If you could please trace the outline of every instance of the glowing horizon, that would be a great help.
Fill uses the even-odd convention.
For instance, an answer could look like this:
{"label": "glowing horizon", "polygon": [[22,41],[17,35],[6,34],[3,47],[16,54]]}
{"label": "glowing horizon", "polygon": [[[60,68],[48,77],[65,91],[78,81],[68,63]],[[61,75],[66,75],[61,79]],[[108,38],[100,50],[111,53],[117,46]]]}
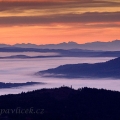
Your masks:
{"label": "glowing horizon", "polygon": [[23,43],[44,44],[57,44],[57,43],[73,41],[79,43],[84,43],[98,41],[104,41],[102,42],[112,41],[118,39],[120,39],[120,33],[119,35],[120,27],[120,1],[116,0],[63,0],[59,2],[52,0],[9,0],[3,1],[5,0],[0,0],[0,43],[9,44]]}

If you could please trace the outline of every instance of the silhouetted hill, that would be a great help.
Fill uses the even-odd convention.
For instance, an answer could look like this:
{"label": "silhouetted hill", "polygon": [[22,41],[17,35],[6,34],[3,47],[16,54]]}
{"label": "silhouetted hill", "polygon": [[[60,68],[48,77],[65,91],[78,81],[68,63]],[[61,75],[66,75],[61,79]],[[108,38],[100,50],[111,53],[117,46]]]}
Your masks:
{"label": "silhouetted hill", "polygon": [[88,63],[80,64],[73,64],[63,65],[56,68],[50,69],[43,71],[38,72],[37,74],[40,75],[50,77],[50,76],[53,77],[67,77],[72,78],[87,77],[98,77],[103,78],[105,77],[120,78],[120,57],[103,63],[87,64]]}
{"label": "silhouetted hill", "polygon": [[120,51],[96,51],[90,50],[74,49],[65,50],[61,49],[42,49],[30,48],[26,48],[10,47],[3,47],[5,48],[0,48],[0,52],[18,52],[16,53],[21,52],[34,52],[49,53],[57,53],[59,57],[119,57],[120,55]]}
{"label": "silhouetted hill", "polygon": [[75,42],[73,42],[71,41],[67,43],[65,42],[57,44],[52,44],[38,45],[29,43],[27,44],[24,43],[20,44],[10,45],[0,44],[0,48],[5,47],[14,47],[27,48],[31,48],[46,49],[83,49],[92,50],[96,50],[111,51],[120,51],[120,46],[119,48],[120,44],[120,40],[112,40],[114,41],[105,42],[97,41],[83,44],[79,44]]}
{"label": "silhouetted hill", "polygon": [[33,91],[34,92],[23,93],[16,95],[5,95],[0,97],[0,120],[119,120],[120,118],[120,92],[110,91],[101,89],[101,90],[96,89],[84,88],[76,90],[66,87],[60,87],[62,88],[48,89],[44,89]]}
{"label": "silhouetted hill", "polygon": [[52,56],[54,55],[48,56],[32,56],[20,55],[16,55],[12,56],[0,57],[0,59],[9,59],[18,58],[22,59],[33,58],[45,58],[58,57],[62,57],[60,55],[56,55]]}
{"label": "silhouetted hill", "polygon": [[5,88],[10,88],[15,87],[26,86],[38,84],[45,84],[41,82],[33,82],[19,83],[8,83],[0,82],[0,89]]}

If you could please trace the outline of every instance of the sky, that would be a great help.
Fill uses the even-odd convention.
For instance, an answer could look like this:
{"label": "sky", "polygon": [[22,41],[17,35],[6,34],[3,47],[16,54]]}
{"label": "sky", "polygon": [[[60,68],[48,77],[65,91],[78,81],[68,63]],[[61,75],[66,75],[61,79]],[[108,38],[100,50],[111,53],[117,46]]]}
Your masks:
{"label": "sky", "polygon": [[40,44],[57,44],[57,43],[73,41],[79,43],[83,44],[82,43],[98,41],[103,41],[105,42],[120,39],[120,0],[59,0],[61,1],[53,0],[0,0],[0,43],[7,44],[27,43]]}

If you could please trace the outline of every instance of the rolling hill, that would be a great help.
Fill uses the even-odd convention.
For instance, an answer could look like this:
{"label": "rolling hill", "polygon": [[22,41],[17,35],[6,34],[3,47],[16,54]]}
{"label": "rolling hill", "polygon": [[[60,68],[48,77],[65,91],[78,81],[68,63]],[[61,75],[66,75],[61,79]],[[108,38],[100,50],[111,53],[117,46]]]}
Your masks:
{"label": "rolling hill", "polygon": [[113,59],[109,61],[101,63],[89,64],[86,63],[82,64],[69,64],[60,66],[56,68],[46,70],[38,72],[38,73],[35,74],[40,75],[41,75],[45,77],[59,77],[76,78],[90,78],[88,77],[95,78],[106,78],[110,77],[115,78],[120,78],[120,56],[119,58]]}

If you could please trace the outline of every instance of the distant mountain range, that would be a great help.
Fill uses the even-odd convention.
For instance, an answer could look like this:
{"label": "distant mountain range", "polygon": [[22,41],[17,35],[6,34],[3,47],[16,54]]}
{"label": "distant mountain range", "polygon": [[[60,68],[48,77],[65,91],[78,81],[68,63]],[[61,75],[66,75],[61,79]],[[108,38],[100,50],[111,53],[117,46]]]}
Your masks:
{"label": "distant mountain range", "polygon": [[31,43],[26,44],[22,43],[23,44],[8,45],[4,44],[0,44],[0,48],[7,47],[14,47],[27,48],[31,48],[46,49],[77,49],[92,50],[96,50],[111,51],[120,51],[120,46],[119,48],[120,44],[120,40],[113,40],[115,41],[107,42],[101,42],[99,41],[82,44],[79,44],[75,42],[71,42],[73,41],[67,43],[65,42],[57,44],[49,44],[43,45],[29,44]]}
{"label": "distant mountain range", "polygon": [[56,68],[46,70],[38,72],[38,73],[35,74],[38,75],[42,75],[44,77],[59,77],[76,78],[120,78],[120,56],[119,58],[113,59],[109,61],[101,63],[90,64],[86,63],[80,64],[73,64],[63,65]]}

